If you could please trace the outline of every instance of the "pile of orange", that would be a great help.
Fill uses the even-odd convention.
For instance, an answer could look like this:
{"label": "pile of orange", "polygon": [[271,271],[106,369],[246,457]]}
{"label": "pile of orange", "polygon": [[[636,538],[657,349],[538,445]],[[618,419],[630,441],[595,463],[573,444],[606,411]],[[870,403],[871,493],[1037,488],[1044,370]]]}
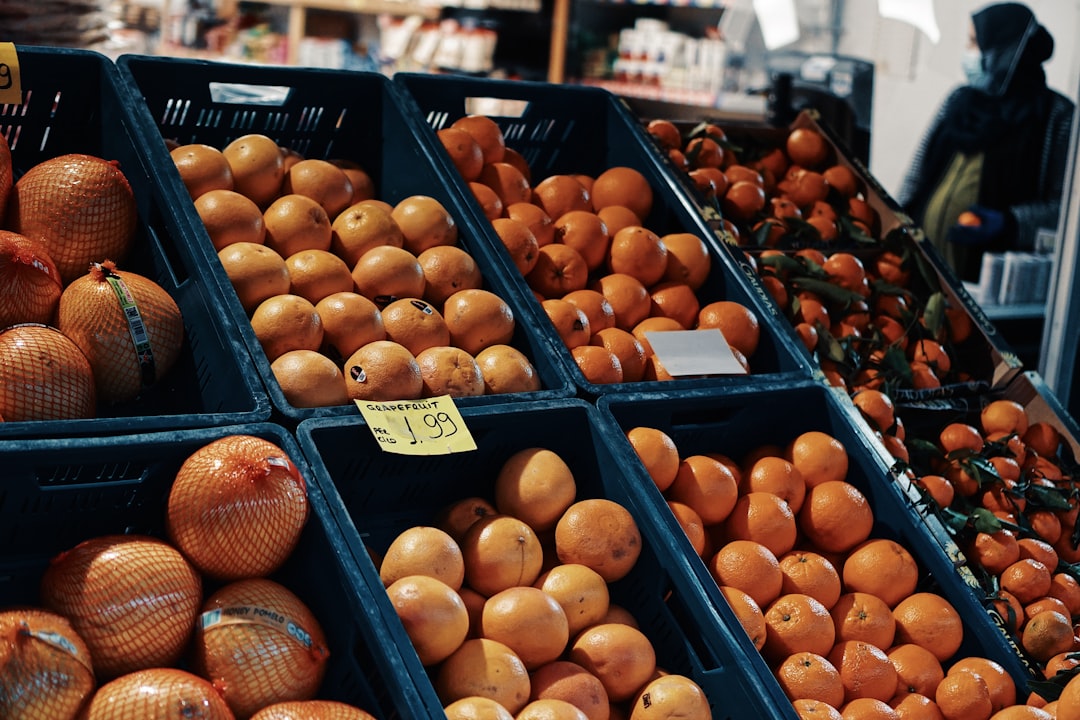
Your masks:
{"label": "pile of orange", "polygon": [[711,272],[711,257],[704,240],[690,232],[657,233],[646,226],[653,205],[654,191],[641,171],[625,166],[613,166],[593,177],[585,174],[554,174],[536,182],[522,154],[507,146],[502,131],[490,117],[474,115],[461,118],[437,133],[449,156],[484,211],[517,271],[522,275],[588,383],[601,384],[673,379],[653,352],[645,333],[674,330],[719,329],[742,367],[748,370],[761,335],[756,312],[738,302],[726,300],[703,302],[698,293]]}
{"label": "pile of orange", "polygon": [[[682,455],[672,437],[660,429],[641,426],[628,430],[627,438],[697,552],[704,561],[754,645],[760,651],[801,718],[941,718],[959,720],[1053,717],[1064,708],[1033,693],[1028,698],[999,663],[990,658],[962,656],[963,627],[960,615],[948,599],[927,589],[927,579],[911,552],[896,540],[874,536],[874,511],[866,497],[848,481],[847,449],[831,435],[812,430],[781,446],[765,444],[736,459],[720,453]],[[1054,631],[1044,624],[1034,633],[1044,645]],[[1080,680],[1071,689],[1080,691]]]}
{"label": "pile of orange", "polygon": [[464,497],[442,509],[429,525],[408,527],[397,535],[383,553],[372,553],[392,604],[423,665],[427,668],[449,720],[538,720],[545,718],[600,720],[611,717],[644,720],[675,717],[711,718],[710,704],[696,681],[659,666],[652,642],[631,611],[612,602],[608,586],[632,572],[642,550],[642,538],[633,516],[623,505],[605,498],[580,498],[573,471],[557,453],[539,446],[514,452],[500,467],[489,497]]}
{"label": "pile of orange", "polygon": [[440,201],[425,195],[407,196],[393,205],[378,199],[372,178],[352,161],[307,158],[281,147],[265,135],[251,134],[239,137],[220,150],[200,143],[173,147],[171,155],[287,401],[296,408],[343,405],[353,400],[413,399],[446,394],[455,397],[539,390],[541,381],[530,359],[510,343],[516,328],[514,313],[507,301],[487,288],[475,259],[458,244],[459,225]]}

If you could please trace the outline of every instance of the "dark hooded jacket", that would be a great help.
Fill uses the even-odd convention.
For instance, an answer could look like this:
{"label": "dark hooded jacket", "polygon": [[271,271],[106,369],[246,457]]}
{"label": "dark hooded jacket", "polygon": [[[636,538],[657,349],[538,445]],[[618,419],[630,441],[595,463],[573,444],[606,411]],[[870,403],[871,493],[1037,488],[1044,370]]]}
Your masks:
{"label": "dark hooded jacket", "polygon": [[[1004,213],[1005,229],[985,250],[1032,249],[1038,228],[1057,228],[1074,108],[1072,101],[1047,87],[1042,64],[1052,56],[1054,40],[1026,6],[1019,3],[1001,3],[981,9],[971,17],[982,56],[984,82],[957,88],[947,97],[920,144],[897,198],[906,211],[922,226],[927,204],[957,152],[983,156],[978,188],[978,204]],[[969,253],[962,267],[955,268],[966,280],[977,278],[981,253]],[[939,248],[946,238],[930,238]]]}

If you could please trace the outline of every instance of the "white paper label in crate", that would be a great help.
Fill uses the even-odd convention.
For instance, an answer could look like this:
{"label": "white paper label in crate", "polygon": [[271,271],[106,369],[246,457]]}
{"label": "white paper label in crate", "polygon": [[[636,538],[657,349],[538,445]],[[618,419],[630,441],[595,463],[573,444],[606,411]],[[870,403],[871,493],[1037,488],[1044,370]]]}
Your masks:
{"label": "white paper label in crate", "polygon": [[209,89],[212,101],[219,103],[281,106],[286,103],[293,88],[286,86],[274,86],[233,83],[209,82]]}
{"label": "white paper label in crate", "polygon": [[736,358],[721,331],[715,328],[701,330],[645,332],[646,338],[664,369],[672,376],[717,375],[746,374],[746,370]]}

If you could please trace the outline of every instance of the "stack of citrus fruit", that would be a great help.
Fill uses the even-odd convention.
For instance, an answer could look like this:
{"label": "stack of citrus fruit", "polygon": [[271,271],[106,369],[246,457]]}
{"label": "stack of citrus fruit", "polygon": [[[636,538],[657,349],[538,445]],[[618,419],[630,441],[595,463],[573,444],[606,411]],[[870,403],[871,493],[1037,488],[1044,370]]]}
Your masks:
{"label": "stack of citrus fruit", "polygon": [[702,301],[698,294],[712,270],[711,255],[703,240],[693,233],[679,231],[662,234],[647,227],[654,202],[654,191],[641,171],[625,166],[610,167],[594,177],[582,174],[557,174],[536,180],[522,155],[507,145],[500,127],[489,116],[467,115],[437,133],[453,163],[489,219],[516,270],[521,273],[586,380],[594,385],[672,379],[651,349],[646,332],[719,328],[741,367],[749,370],[761,333],[755,311],[733,300]]}
{"label": "stack of citrus fruit", "polygon": [[634,518],[623,505],[604,498],[580,498],[574,474],[559,454],[540,446],[519,450],[502,463],[489,497],[465,497],[443,508],[431,525],[412,526],[397,534],[381,556],[373,554],[388,595],[422,663],[427,667],[449,720],[480,718],[511,720],[629,718],[633,720],[678,717],[710,719],[710,703],[694,680],[658,667],[656,649],[629,610],[612,602],[608,586],[631,573],[642,550],[642,538]]}
{"label": "stack of citrus fruit", "polygon": [[[801,718],[938,718],[970,720],[1047,717],[1061,706],[1018,687],[1001,664],[988,657],[965,657],[960,651],[965,635],[960,614],[947,598],[927,588],[928,579],[910,550],[896,540],[874,534],[876,517],[867,497],[847,480],[849,459],[845,447],[833,436],[816,430],[802,433],[783,446],[763,445],[736,459],[721,453],[682,455],[670,434],[655,428],[639,426],[627,430],[627,438],[753,642],[763,655]],[[1045,622],[1032,632],[1040,646],[1048,645],[1055,631]]]}
{"label": "stack of citrus fruit", "polygon": [[375,197],[374,183],[364,170],[349,161],[306,158],[280,147],[266,135],[254,134],[238,137],[221,150],[200,143],[174,147],[170,152],[285,398],[292,406],[306,408],[347,404],[351,400],[409,399],[446,394],[456,397],[540,390],[540,381],[532,361],[510,344],[517,323],[508,301],[486,288],[477,261],[458,244],[459,225],[440,201],[425,195],[408,196],[392,205]]}
{"label": "stack of citrus fruit", "polygon": [[138,220],[135,196],[119,164],[86,154],[67,154],[37,162],[12,184],[12,158],[6,139],[0,134],[0,208],[5,208],[0,228],[0,418],[9,421],[62,420],[94,417],[99,407],[132,401],[148,386],[157,382],[173,367],[182,347],[184,329],[180,311],[172,297],[151,279],[116,267],[127,259],[135,239]]}
{"label": "stack of citrus fruit", "polygon": [[[14,607],[0,613],[0,672],[6,692],[0,694],[0,717],[108,720],[125,717],[165,720],[179,717],[177,708],[198,708],[214,719],[274,717],[265,710],[281,703],[309,703],[319,691],[327,663],[326,641],[318,620],[290,589],[270,578],[292,554],[309,515],[306,485],[293,461],[275,442],[250,435],[227,435],[197,448],[180,466],[170,490],[165,519],[168,540],[141,534],[119,534],[90,537],[53,558],[39,584],[41,609]],[[372,720],[368,713],[339,704],[342,720]]]}

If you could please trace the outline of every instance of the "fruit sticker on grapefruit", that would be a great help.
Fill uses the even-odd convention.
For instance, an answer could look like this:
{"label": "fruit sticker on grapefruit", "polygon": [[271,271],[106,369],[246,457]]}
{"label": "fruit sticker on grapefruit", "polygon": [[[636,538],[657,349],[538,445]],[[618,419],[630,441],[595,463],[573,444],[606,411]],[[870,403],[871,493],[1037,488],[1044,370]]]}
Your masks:
{"label": "fruit sticker on grapefruit", "polygon": [[424,399],[382,402],[355,400],[356,404],[381,449],[386,452],[410,455],[434,455],[473,451],[478,448],[451,396],[444,395]]}

